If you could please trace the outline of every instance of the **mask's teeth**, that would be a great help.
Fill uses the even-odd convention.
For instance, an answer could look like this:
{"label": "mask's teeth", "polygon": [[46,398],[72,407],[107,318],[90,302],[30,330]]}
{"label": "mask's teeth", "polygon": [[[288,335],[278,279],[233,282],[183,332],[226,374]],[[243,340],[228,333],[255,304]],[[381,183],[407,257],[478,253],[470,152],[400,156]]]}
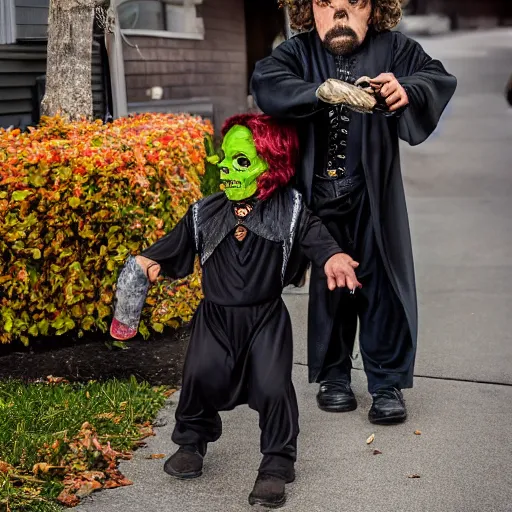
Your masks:
{"label": "mask's teeth", "polygon": [[223,180],[223,184],[224,183],[226,187],[231,188],[241,188],[241,182],[233,180]]}

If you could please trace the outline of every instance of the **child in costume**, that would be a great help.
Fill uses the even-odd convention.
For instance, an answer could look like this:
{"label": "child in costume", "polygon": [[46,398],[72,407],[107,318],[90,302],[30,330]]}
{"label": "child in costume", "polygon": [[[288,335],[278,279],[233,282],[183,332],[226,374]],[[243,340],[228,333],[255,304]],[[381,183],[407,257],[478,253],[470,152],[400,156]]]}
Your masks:
{"label": "child in costume", "polygon": [[135,335],[148,288],[160,272],[171,278],[181,278],[193,272],[196,254],[201,260],[204,297],[195,315],[183,373],[183,382],[172,440],[181,448],[166,461],[164,468],[167,473],[182,480],[201,476],[208,444],[219,439],[223,428],[218,411],[231,410],[241,404],[248,404],[260,416],[262,463],[249,503],[278,508],[285,503],[285,484],[294,481],[297,437],[299,432],[297,403],[292,380],[292,332],[290,318],[281,296],[283,288],[292,281],[300,267],[301,251],[316,264],[324,266],[330,289],[337,286],[360,287],[354,271],[358,264],[345,255],[320,221],[305,208],[300,194],[288,185],[293,175],[298,145],[296,132],[265,115],[245,114],[229,119],[222,130],[224,137],[221,154],[209,160],[218,164],[225,191],[196,202],[172,231],[139,256],[129,258],[118,280],[116,309],[110,333],[117,339],[126,339]]}

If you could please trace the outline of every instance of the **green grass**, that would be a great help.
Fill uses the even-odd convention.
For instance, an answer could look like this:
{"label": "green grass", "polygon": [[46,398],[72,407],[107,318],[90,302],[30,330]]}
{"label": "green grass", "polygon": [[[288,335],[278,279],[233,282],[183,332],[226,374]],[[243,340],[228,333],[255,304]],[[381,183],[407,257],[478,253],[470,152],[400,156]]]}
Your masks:
{"label": "green grass", "polygon": [[[45,444],[50,445],[59,439],[66,448],[64,441],[76,435],[84,422],[88,422],[96,429],[100,442],[110,441],[113,448],[117,450],[132,449],[136,440],[140,437],[137,425],[152,420],[165,401],[162,390],[131,380],[127,382],[113,381],[80,385],[62,384],[55,385],[41,384],[26,384],[15,381],[0,382],[0,460],[15,467],[18,474],[30,476],[34,464],[45,460],[40,450]],[[62,488],[58,477],[38,485],[26,480],[26,486],[12,479],[6,479],[4,474],[0,473],[0,511],[11,509],[17,512],[54,512],[60,509],[53,500]],[[38,496],[30,496],[31,492],[41,492]]]}
{"label": "green grass", "polygon": [[34,485],[20,485],[13,482],[4,475],[0,474],[0,511],[21,512],[62,512],[66,509],[58,504],[54,501],[61,489],[61,485],[57,482],[49,482],[41,487]]}

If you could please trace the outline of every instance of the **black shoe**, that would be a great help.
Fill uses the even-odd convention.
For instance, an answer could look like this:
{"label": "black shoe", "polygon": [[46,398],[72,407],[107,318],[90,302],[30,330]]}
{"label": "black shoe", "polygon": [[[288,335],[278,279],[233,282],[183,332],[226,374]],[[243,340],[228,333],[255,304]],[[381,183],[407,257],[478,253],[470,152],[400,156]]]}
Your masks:
{"label": "black shoe", "polygon": [[355,410],[357,407],[357,402],[349,383],[345,381],[325,381],[320,384],[320,388],[317,397],[318,407],[322,410],[328,412],[347,412]]}
{"label": "black shoe", "polygon": [[386,388],[379,390],[373,394],[373,404],[369,412],[369,421],[374,424],[381,424],[383,425],[401,423],[405,421],[407,417],[407,413],[404,399],[401,391],[395,388]]}
{"label": "black shoe", "polygon": [[257,478],[253,489],[249,497],[249,504],[253,506],[258,505],[268,508],[281,508],[286,502],[285,488],[286,480],[273,476],[263,474],[259,474]]}
{"label": "black shoe", "polygon": [[294,482],[296,478],[295,469],[292,469],[287,475],[285,481],[286,484],[289,484]]}
{"label": "black shoe", "polygon": [[199,449],[196,445],[185,445],[187,446],[182,446],[164,463],[164,471],[168,474],[176,478],[183,479],[193,479],[201,476],[203,467],[204,451]]}

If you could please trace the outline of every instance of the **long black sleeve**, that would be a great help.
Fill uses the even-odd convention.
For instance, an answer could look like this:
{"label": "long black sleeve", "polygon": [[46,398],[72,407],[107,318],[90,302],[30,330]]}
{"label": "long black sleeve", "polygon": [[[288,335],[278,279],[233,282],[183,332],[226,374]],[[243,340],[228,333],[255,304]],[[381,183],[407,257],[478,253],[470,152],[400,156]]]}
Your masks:
{"label": "long black sleeve", "polygon": [[275,49],[271,56],[265,58],[257,63],[251,81],[251,92],[259,108],[265,113],[272,116],[284,118],[301,118],[309,116],[321,109],[324,105],[316,98],[316,90],[321,84],[304,81],[304,71],[301,56],[303,51],[300,40],[296,38],[292,38]]}
{"label": "long black sleeve", "polygon": [[426,140],[436,128],[442,114],[455,91],[457,84],[456,78],[447,72],[440,61],[433,59],[425,53],[420,44],[397,32],[394,41],[394,59],[391,71],[397,78],[400,84],[405,88],[409,98],[409,104],[398,121],[399,137],[411,145],[417,145]]}
{"label": "long black sleeve", "polygon": [[300,226],[298,232],[298,240],[305,255],[318,267],[323,267],[328,260],[334,255],[343,252],[339,246],[319,218],[313,215],[308,209],[304,207],[300,221]]}
{"label": "long black sleeve", "polygon": [[141,253],[141,255],[160,264],[162,273],[168,277],[175,279],[185,277],[193,272],[196,252],[192,212],[190,208],[187,213],[179,222],[172,231],[159,240],[150,247]]}

